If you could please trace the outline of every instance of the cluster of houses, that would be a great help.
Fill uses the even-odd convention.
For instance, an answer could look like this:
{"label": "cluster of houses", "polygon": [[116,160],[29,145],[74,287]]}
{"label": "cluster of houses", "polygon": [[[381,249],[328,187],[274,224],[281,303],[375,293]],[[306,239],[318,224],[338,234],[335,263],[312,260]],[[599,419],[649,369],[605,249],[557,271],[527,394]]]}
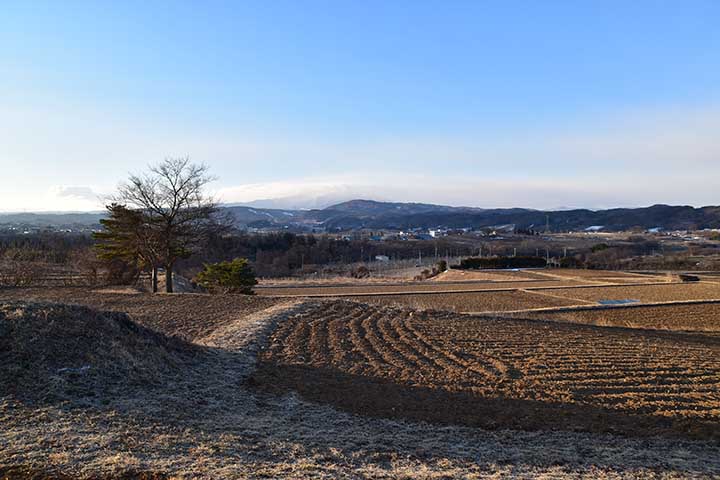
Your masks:
{"label": "cluster of houses", "polygon": [[514,224],[505,226],[490,227],[479,229],[467,228],[438,228],[426,229],[420,228],[405,230],[360,231],[355,232],[343,235],[342,238],[348,240],[357,240],[366,239],[376,242],[398,241],[421,240],[431,240],[449,236],[470,235],[478,237],[496,237],[502,234],[512,233],[515,228]]}

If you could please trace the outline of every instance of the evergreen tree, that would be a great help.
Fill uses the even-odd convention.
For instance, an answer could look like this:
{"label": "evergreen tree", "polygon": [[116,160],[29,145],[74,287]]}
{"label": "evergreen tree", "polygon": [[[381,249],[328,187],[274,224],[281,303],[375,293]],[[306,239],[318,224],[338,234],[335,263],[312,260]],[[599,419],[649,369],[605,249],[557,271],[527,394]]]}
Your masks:
{"label": "evergreen tree", "polygon": [[203,270],[197,275],[196,279],[197,283],[212,292],[235,293],[253,294],[252,287],[257,284],[254,272],[247,259],[243,258],[236,258],[230,262],[226,261],[212,264],[205,264]]}
{"label": "evergreen tree", "polygon": [[135,279],[140,271],[152,271],[152,291],[157,292],[157,268],[162,262],[156,226],[148,215],[137,209],[130,209],[123,205],[114,203],[106,207],[108,211],[108,217],[99,221],[103,226],[103,231],[94,233],[93,237],[97,242],[95,246],[99,258],[112,264],[119,262],[129,267],[130,272],[135,273]]}

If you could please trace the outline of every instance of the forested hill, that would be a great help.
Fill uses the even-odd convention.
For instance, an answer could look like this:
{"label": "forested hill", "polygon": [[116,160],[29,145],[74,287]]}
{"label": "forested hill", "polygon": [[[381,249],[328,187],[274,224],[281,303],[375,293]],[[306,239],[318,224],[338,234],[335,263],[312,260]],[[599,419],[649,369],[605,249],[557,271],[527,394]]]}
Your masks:
{"label": "forested hill", "polygon": [[576,231],[599,225],[608,231],[617,231],[638,227],[646,229],[659,228],[668,230],[685,229],[720,228],[720,207],[701,207],[657,205],[645,208],[625,208],[593,211],[586,209],[555,211],[545,211],[519,208],[505,209],[486,209],[410,203],[395,203],[364,200],[353,200],[319,210],[295,211],[253,209],[246,207],[229,207],[240,224],[261,227],[290,227],[295,226],[314,227],[327,230],[349,230],[363,228],[374,229],[447,228],[474,228],[505,225],[514,225],[518,228],[533,228],[543,231],[548,220],[552,231]]}
{"label": "forested hill", "polygon": [[[514,225],[518,228],[532,228],[543,231],[548,221],[553,232],[585,230],[590,227],[602,227],[607,231],[618,231],[637,227],[646,229],[659,228],[668,230],[687,229],[720,228],[720,206],[703,207],[656,205],[644,208],[623,208],[593,211],[586,209],[547,211],[520,208],[504,209],[487,209],[414,203],[381,202],[368,200],[353,200],[322,209],[304,210],[288,210],[255,208],[244,206],[225,206],[226,211],[232,214],[238,227],[302,231],[343,231],[364,228],[369,229],[454,228],[475,228],[505,225]],[[102,215],[96,212],[92,213],[54,214],[0,214],[0,225],[41,228],[52,226],[59,228],[99,226],[98,222]]]}

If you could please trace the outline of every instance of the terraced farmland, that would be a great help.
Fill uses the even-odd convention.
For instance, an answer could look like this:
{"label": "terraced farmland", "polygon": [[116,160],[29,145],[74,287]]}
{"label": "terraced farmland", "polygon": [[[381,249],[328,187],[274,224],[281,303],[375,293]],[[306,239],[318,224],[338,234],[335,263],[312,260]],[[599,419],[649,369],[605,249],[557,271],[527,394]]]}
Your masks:
{"label": "terraced farmland", "polygon": [[646,303],[693,300],[720,299],[720,285],[704,283],[674,283],[625,286],[612,286],[585,288],[552,289],[552,293],[559,296],[568,297],[594,302],[605,300],[624,300],[628,299]]}
{"label": "terraced farmland", "polygon": [[310,400],[329,403],[346,410],[372,416],[395,417],[489,428],[556,429],[625,433],[635,435],[663,434],[707,438],[720,437],[720,344],[718,337],[608,328],[565,323],[459,316],[451,313],[419,312],[408,309],[369,306],[345,301],[321,302],[281,324],[271,337],[253,381],[269,391],[296,391]]}
{"label": "terraced farmland", "polygon": [[540,293],[516,290],[514,291],[496,291],[484,292],[416,294],[362,296],[346,296],[347,299],[378,305],[401,306],[424,310],[446,310],[456,312],[497,312],[550,307],[581,305],[589,302],[567,298],[561,298]]}
{"label": "terraced farmland", "polygon": [[545,311],[522,313],[523,317],[609,326],[616,326],[630,328],[712,332],[720,332],[720,303],[693,303],[691,304],[671,304],[655,306],[637,306],[627,307],[579,310],[559,312],[549,312]]}
{"label": "terraced farmland", "polygon": [[524,280],[501,282],[490,281],[468,282],[444,282],[369,284],[365,285],[285,286],[262,287],[254,289],[260,295],[299,296],[326,295],[342,296],[364,294],[386,294],[406,292],[470,291],[511,289],[541,287],[557,287],[578,285],[583,283],[571,280],[559,280],[545,279],[543,280]]}
{"label": "terraced farmland", "polygon": [[548,278],[540,272],[532,270],[464,270],[451,269],[433,278],[434,281],[503,281],[526,280],[543,280]]}

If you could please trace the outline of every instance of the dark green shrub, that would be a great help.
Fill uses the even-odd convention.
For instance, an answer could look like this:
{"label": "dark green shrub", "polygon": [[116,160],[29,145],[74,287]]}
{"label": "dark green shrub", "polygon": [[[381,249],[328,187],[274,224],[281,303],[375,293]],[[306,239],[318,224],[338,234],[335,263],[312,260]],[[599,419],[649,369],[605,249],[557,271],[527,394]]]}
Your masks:
{"label": "dark green shrub", "polygon": [[607,244],[605,243],[601,243],[593,246],[592,246],[591,250],[594,254],[595,253],[609,249],[611,247]]}
{"label": "dark green shrub", "polygon": [[234,293],[253,294],[252,287],[257,284],[254,272],[247,259],[243,258],[236,258],[233,260],[210,264],[204,264],[204,268],[195,278],[196,283],[211,292],[220,293]]}
{"label": "dark green shrub", "polygon": [[362,265],[354,269],[350,272],[351,277],[360,279],[361,278],[366,278],[370,276],[370,271],[366,266]]}

